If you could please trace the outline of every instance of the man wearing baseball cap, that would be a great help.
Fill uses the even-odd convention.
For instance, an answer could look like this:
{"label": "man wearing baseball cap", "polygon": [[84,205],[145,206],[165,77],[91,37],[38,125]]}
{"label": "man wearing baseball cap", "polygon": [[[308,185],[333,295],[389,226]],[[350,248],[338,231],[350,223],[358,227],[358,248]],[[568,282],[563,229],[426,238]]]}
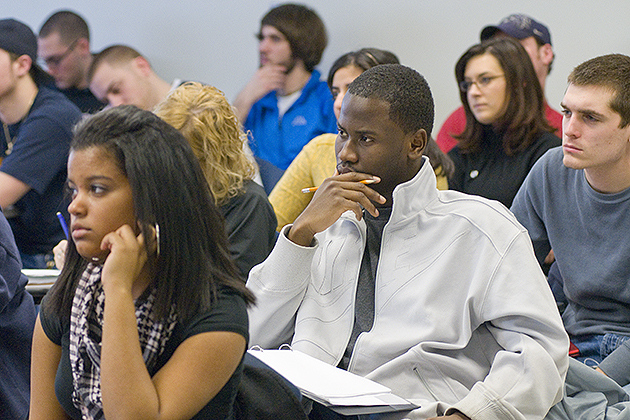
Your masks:
{"label": "man wearing baseball cap", "polygon": [[66,164],[73,126],[81,117],[81,111],[62,94],[45,87],[50,81],[49,76],[36,64],[37,54],[37,38],[29,27],[13,19],[2,19],[0,23],[0,120],[2,127],[0,134],[0,207],[10,223],[25,268],[45,268],[48,260],[52,261],[52,248],[65,236],[55,213],[67,214],[67,205],[63,194],[66,177]]}
{"label": "man wearing baseball cap", "polygon": [[[495,36],[509,36],[518,40],[527,52],[530,57],[544,93],[546,79],[551,69],[554,56],[550,32],[545,25],[524,14],[513,14],[501,20],[500,24],[487,26],[480,32],[480,40],[483,41]],[[459,107],[446,120],[438,133],[436,141],[443,151],[447,152],[457,144],[457,140],[453,136],[463,132],[466,124],[466,119],[463,107]],[[560,136],[562,128],[562,115],[546,103],[546,117],[551,126],[557,129],[556,134]]]}

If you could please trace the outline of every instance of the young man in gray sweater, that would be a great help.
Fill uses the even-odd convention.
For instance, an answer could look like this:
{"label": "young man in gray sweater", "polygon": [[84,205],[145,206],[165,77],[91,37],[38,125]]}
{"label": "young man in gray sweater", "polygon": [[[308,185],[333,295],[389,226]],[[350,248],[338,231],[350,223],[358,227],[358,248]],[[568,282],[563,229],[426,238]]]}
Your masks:
{"label": "young man in gray sweater", "polygon": [[594,58],[578,65],[568,77],[568,86],[561,104],[563,115],[563,144],[561,148],[551,149],[535,164],[516,197],[511,209],[518,220],[529,230],[539,262],[553,249],[556,260],[555,272],[562,282],[567,305],[563,315],[564,324],[574,346],[574,357],[591,364],[623,386],[630,383],[630,282],[630,260],[625,245],[630,225],[630,90],[630,57],[617,53]]}

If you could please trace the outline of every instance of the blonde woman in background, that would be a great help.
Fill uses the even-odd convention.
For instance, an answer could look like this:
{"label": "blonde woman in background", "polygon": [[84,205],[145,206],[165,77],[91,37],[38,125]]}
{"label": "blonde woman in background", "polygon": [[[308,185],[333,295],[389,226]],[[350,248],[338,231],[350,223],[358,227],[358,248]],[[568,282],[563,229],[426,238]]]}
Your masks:
{"label": "blonde woman in background", "polygon": [[180,131],[190,144],[194,153],[198,159],[216,203],[225,219],[230,253],[245,279],[251,268],[265,259],[273,247],[275,240],[276,217],[262,187],[253,181],[255,173],[255,167],[244,151],[247,139],[233,109],[222,92],[214,87],[194,82],[188,82],[173,90],[162,103],[157,106],[154,112],[165,121]]}

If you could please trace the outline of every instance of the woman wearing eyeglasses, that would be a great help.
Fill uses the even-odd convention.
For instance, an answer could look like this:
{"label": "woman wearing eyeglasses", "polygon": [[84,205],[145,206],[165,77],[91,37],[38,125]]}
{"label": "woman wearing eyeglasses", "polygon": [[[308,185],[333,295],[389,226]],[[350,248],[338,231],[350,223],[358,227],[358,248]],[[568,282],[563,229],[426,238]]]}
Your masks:
{"label": "woman wearing eyeglasses", "polygon": [[465,52],[456,64],[455,72],[466,117],[466,128],[458,138],[459,143],[449,154],[455,164],[455,173],[449,181],[448,188],[497,200],[510,207],[514,197],[532,166],[548,149],[561,145],[561,140],[553,134],[554,130],[545,119],[545,107],[543,93],[530,59],[523,47],[518,42],[506,37],[496,37],[475,45]]}

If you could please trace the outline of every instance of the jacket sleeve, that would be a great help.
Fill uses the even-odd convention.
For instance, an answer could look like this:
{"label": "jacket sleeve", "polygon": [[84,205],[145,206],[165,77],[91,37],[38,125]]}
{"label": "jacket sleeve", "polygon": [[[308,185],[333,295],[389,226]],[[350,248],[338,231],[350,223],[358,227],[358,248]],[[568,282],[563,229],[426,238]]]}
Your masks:
{"label": "jacket sleeve", "polygon": [[624,386],[630,384],[630,340],[627,340],[600,363],[599,368],[606,373],[606,375],[615,380],[619,385]]}
{"label": "jacket sleeve", "polygon": [[22,293],[27,283],[27,278],[21,272],[21,264],[19,258],[18,252],[11,229],[5,217],[0,213],[0,314],[4,313],[6,309],[11,303],[16,295]]}
{"label": "jacket sleeve", "polygon": [[250,345],[264,348],[277,348],[284,343],[290,343],[293,335],[296,315],[310,282],[311,263],[317,247],[317,241],[310,247],[302,247],[290,241],[286,236],[292,225],[287,225],[282,229],[275,247],[267,259],[262,263],[251,270],[246,286],[255,294],[257,301],[255,305],[249,309],[250,335]]}
{"label": "jacket sleeve", "polygon": [[487,285],[484,298],[479,303],[478,313],[502,349],[496,353],[489,373],[484,380],[475,384],[468,395],[453,406],[475,420],[496,419],[542,419],[549,409],[562,398],[564,381],[568,366],[568,339],[551,293],[543,274],[535,260],[527,233],[523,230],[516,236],[495,268],[491,281]]}

